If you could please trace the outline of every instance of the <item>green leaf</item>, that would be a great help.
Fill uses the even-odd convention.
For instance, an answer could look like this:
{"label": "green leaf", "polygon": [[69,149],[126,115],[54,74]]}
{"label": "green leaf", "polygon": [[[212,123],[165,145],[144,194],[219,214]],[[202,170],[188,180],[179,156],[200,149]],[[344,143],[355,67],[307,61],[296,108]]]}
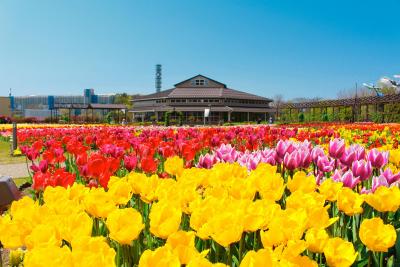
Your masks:
{"label": "green leaf", "polygon": [[361,267],[366,266],[367,266],[368,262],[368,258],[364,259],[363,259],[359,261],[355,262],[353,266]]}
{"label": "green leaf", "polygon": [[395,264],[396,266],[400,266],[400,228],[398,228],[397,230],[396,228],[397,238],[395,245],[396,257]]}
{"label": "green leaf", "polygon": [[233,266],[239,266],[239,261],[235,255],[234,254],[232,258],[233,264]]}
{"label": "green leaf", "polygon": [[387,267],[393,267],[394,265],[394,256],[393,255],[388,259],[387,263]]}

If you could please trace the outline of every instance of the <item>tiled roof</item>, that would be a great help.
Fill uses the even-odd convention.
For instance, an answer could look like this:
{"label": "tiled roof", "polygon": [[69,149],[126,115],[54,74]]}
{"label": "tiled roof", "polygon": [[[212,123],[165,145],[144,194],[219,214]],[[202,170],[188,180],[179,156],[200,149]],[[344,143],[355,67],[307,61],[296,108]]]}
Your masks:
{"label": "tiled roof", "polygon": [[200,97],[215,98],[241,99],[257,100],[271,101],[273,100],[267,98],[232,89],[228,88],[224,88],[194,87],[192,88],[174,88],[156,93],[145,95],[140,96],[133,99],[133,103],[137,100],[153,99],[162,98],[196,98]]}

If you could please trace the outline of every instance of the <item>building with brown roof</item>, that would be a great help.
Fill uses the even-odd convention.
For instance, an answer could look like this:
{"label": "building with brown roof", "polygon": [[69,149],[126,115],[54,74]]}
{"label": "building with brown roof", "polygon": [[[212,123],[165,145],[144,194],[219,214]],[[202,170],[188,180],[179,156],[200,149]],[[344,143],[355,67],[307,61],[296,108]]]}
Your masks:
{"label": "building with brown roof", "polygon": [[[195,124],[210,123],[214,124],[222,122],[236,122],[266,120],[273,115],[274,111],[269,105],[272,100],[268,98],[263,97],[228,88],[225,84],[201,75],[197,75],[193,77],[176,84],[174,88],[147,95],[138,96],[133,99],[133,108],[129,111],[133,113],[134,119],[140,121],[163,121],[169,113],[172,119],[177,119],[180,113],[184,123]],[[205,119],[205,115],[209,110],[209,116]]]}

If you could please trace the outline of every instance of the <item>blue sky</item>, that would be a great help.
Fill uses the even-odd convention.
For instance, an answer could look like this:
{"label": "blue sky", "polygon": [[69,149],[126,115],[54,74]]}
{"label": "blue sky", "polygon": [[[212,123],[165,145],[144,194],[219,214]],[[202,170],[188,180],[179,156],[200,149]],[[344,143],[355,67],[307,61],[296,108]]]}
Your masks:
{"label": "blue sky", "polygon": [[134,93],[149,93],[154,91],[154,65],[160,62],[163,66],[163,89],[171,88],[175,83],[200,73],[225,83],[230,87],[268,97],[281,94],[287,99],[298,97],[336,97],[338,90],[353,88],[355,83],[374,82],[383,75],[400,74],[400,1],[344,0],[331,1],[301,0],[286,1],[224,0],[171,0],[167,1],[141,0],[67,0],[63,1],[45,0],[1,0],[0,5],[0,95],[7,95],[10,87],[16,95],[39,94],[81,94],[84,88],[95,88],[97,93],[123,92]]}

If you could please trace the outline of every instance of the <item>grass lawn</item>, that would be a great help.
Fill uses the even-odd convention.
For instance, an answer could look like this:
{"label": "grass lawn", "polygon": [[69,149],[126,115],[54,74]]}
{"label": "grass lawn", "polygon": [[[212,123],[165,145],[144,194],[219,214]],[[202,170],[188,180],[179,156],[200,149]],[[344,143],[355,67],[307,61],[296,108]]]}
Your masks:
{"label": "grass lawn", "polygon": [[18,187],[25,183],[26,182],[27,182],[29,177],[23,177],[21,178],[13,178],[14,181],[17,187]]}
{"label": "grass lawn", "polygon": [[0,141],[0,164],[7,164],[22,163],[26,162],[25,157],[26,156],[20,156],[14,157],[10,155],[10,142]]}

